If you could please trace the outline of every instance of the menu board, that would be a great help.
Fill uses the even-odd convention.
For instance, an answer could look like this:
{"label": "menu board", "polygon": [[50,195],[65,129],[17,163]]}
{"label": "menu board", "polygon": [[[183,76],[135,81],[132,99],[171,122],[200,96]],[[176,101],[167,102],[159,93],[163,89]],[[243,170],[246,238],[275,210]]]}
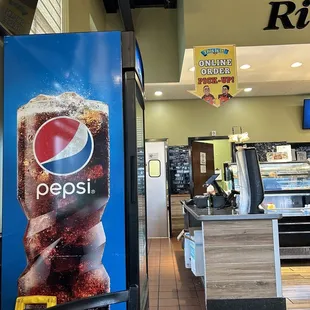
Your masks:
{"label": "menu board", "polygon": [[[272,153],[277,152],[277,146],[280,146],[287,145],[287,142],[257,142],[259,143],[254,143],[238,144],[238,146],[249,147],[253,147],[256,149],[259,162],[267,162],[267,153]],[[235,160],[235,153],[234,155],[234,162]]]}
{"label": "menu board", "polygon": [[189,150],[188,146],[169,146],[169,158],[170,180],[170,186],[171,194],[188,194],[190,191],[190,169]]}
{"label": "menu board", "polygon": [[[306,160],[310,158],[310,143],[295,143],[291,145],[294,146],[295,152],[296,150],[296,155],[299,155],[297,159],[298,160]],[[299,153],[304,153],[302,154],[302,158],[300,158],[301,156],[300,156],[301,154]]]}
{"label": "menu board", "polygon": [[[282,142],[263,142],[253,143],[239,144],[235,146],[251,147],[255,147],[257,151],[259,162],[266,162],[268,161],[267,157],[267,153],[273,153],[278,152],[279,148],[281,149],[282,148],[287,145],[290,145],[293,152],[293,157],[288,158],[289,162],[291,160],[303,161],[309,158],[310,158],[310,143],[308,142],[296,142],[292,143],[284,141],[280,141]],[[301,152],[305,152],[306,154],[305,153],[302,159],[301,160],[300,155],[297,159],[297,154]],[[235,150],[233,155],[234,163],[235,161]]]}

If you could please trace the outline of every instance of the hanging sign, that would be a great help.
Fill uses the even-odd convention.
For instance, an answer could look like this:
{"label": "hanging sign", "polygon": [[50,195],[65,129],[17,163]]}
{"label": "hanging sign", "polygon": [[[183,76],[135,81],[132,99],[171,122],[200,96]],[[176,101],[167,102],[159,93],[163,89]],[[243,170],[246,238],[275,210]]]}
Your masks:
{"label": "hanging sign", "polygon": [[235,46],[232,45],[228,46],[206,46],[194,47],[195,80],[195,91],[190,91],[196,96],[208,103],[216,107],[219,107],[231,99],[238,93],[237,82],[236,57],[236,50]]}

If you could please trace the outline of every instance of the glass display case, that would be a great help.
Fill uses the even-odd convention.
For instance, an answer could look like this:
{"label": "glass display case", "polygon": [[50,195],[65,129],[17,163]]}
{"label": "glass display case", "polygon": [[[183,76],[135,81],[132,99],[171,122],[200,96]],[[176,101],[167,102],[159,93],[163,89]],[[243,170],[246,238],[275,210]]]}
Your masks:
{"label": "glass display case", "polygon": [[[265,213],[280,213],[283,217],[278,222],[280,250],[280,255],[281,259],[310,259],[310,164],[308,160],[304,162],[288,162],[266,163],[260,163],[260,168],[264,187],[265,197],[262,205],[265,209]],[[228,185],[229,189],[239,190],[238,171],[236,164],[225,164],[225,179]]]}
{"label": "glass display case", "polygon": [[[308,160],[304,162],[288,162],[266,163],[260,163],[260,167],[265,193],[265,197],[262,205],[265,209],[265,213],[273,213],[275,212],[283,214],[283,216],[299,216],[310,215],[310,164]],[[226,173],[226,180],[229,184],[231,189],[239,190],[238,173],[236,163],[227,164]]]}

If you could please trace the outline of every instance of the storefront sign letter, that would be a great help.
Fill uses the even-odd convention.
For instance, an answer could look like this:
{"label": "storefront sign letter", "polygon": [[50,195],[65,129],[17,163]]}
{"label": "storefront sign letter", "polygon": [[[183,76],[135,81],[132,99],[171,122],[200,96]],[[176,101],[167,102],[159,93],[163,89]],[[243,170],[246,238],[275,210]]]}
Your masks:
{"label": "storefront sign letter", "polygon": [[297,29],[303,29],[310,23],[309,19],[307,22],[306,20],[308,16],[308,8],[310,4],[310,2],[309,0],[305,0],[303,3],[303,5],[304,7],[300,9],[296,12],[296,15],[299,14],[299,17],[296,26]]}
{"label": "storefront sign letter", "polygon": [[[309,25],[310,21],[307,20],[309,11],[308,8],[310,5],[310,0],[304,0],[302,4],[304,6],[296,11],[296,4],[292,1],[283,1],[277,2],[273,1],[269,3],[271,6],[271,11],[269,19],[268,26],[263,29],[265,30],[277,30],[280,28],[277,24],[278,20],[282,23],[284,29],[303,29]],[[291,20],[289,16],[293,14],[298,17],[298,19],[295,26]],[[284,11],[282,10],[286,11],[283,13],[279,13]]]}
{"label": "storefront sign letter", "polygon": [[[279,28],[277,25],[278,18],[282,23],[283,27],[286,29],[294,29],[295,27],[290,20],[289,15],[293,13],[295,11],[296,7],[295,3],[291,1],[284,1],[282,2],[270,2],[271,8],[272,6],[271,11],[269,19],[268,26],[263,30],[278,30]],[[284,6],[286,6],[286,12],[282,14],[280,14],[280,9]]]}

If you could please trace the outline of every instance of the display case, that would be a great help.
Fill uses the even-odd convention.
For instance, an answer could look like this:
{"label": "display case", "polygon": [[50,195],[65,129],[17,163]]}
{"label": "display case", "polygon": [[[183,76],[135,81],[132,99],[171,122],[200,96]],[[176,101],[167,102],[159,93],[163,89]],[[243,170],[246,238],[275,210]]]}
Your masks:
{"label": "display case", "polygon": [[[284,216],[279,222],[279,231],[280,251],[282,259],[306,259],[310,258],[310,164],[308,160],[304,162],[294,162],[260,163],[260,168],[264,187],[265,195],[262,205],[266,213],[279,213]],[[238,173],[237,164],[227,164],[225,168],[225,179],[228,183],[231,189],[239,190]]]}
{"label": "display case", "polygon": [[[310,209],[306,207],[310,204],[310,164],[307,160],[306,162],[289,162],[267,163],[260,163],[261,172],[265,193],[265,198],[262,204],[266,213],[277,212],[283,214],[283,216],[295,216],[310,215]],[[228,164],[228,173],[225,181],[230,181],[232,189],[239,190],[239,186],[237,166],[236,164]]]}

